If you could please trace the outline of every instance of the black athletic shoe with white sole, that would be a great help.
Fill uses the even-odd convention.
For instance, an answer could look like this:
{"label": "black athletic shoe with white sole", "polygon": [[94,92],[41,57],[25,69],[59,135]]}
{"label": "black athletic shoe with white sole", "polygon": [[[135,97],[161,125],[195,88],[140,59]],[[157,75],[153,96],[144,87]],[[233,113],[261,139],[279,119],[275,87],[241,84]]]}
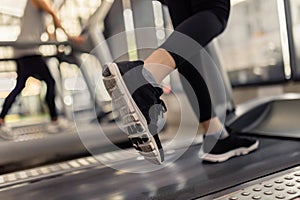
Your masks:
{"label": "black athletic shoe with white sole", "polygon": [[215,136],[205,136],[199,155],[202,160],[212,162],[223,162],[231,158],[236,156],[245,155],[257,149],[259,145],[259,140],[250,138],[242,137],[234,134],[230,134],[227,138],[221,139],[218,140]]}
{"label": "black athletic shoe with white sole", "polygon": [[167,111],[164,102],[159,98],[163,93],[162,89],[151,84],[144,78],[143,71],[143,67],[144,63],[141,61],[134,61],[132,62],[124,62],[107,64],[103,72],[103,79],[105,87],[112,98],[112,104],[120,116],[122,129],[126,132],[130,141],[136,150],[149,161],[155,164],[161,164],[164,160],[164,153],[158,134],[158,125],[157,125],[159,117],[163,113]]}

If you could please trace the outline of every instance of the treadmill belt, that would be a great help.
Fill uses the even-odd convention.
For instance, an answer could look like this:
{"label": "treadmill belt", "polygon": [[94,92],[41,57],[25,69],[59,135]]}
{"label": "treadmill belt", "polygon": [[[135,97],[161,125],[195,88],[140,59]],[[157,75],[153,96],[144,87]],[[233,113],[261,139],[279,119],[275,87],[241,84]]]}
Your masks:
{"label": "treadmill belt", "polygon": [[[106,167],[97,169],[97,168],[79,173],[66,175],[28,184],[13,188],[0,192],[0,199],[20,199],[24,200],[41,199],[49,199],[53,200],[64,199],[83,199],[87,200],[92,199],[157,199],[190,199],[202,197],[212,193],[274,173],[300,164],[300,146],[298,141],[260,138],[260,148],[255,152],[248,155],[235,158],[223,163],[214,164],[204,163],[199,160],[197,155],[200,147],[199,145],[192,146],[181,158],[171,165],[156,171],[142,174],[134,173],[126,173]],[[124,161],[115,161],[115,165],[131,168],[145,163],[137,160],[132,162]]]}

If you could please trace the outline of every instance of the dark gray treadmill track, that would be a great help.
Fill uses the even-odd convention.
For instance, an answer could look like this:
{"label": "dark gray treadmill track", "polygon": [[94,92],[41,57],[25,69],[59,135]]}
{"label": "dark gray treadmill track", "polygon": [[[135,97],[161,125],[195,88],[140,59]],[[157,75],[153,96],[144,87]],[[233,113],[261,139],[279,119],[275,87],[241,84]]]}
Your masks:
{"label": "dark gray treadmill track", "polygon": [[[203,197],[209,194],[277,172],[300,164],[300,146],[298,141],[260,138],[261,145],[259,150],[249,155],[232,159],[224,163],[216,164],[202,163],[197,157],[199,145],[193,146],[176,162],[171,166],[151,173],[139,174],[122,173],[107,167],[97,169],[97,168],[80,173],[67,175],[32,183],[15,188],[11,188],[0,193],[0,199],[20,199],[24,200],[41,199],[49,199],[53,200],[64,199],[102,199],[100,200],[110,199],[191,199],[199,197]],[[121,165],[127,167],[131,167],[141,165],[140,161],[131,162],[123,161],[120,163],[116,162],[116,165]]]}
{"label": "dark gray treadmill track", "polygon": [[[81,139],[76,132],[65,131],[56,134],[42,133],[43,137],[35,139],[22,141],[8,141],[0,140],[0,174],[16,171],[39,166],[77,158],[90,155],[86,148],[82,143],[82,138],[84,138],[85,144],[96,151],[100,153],[112,151],[114,146],[107,142],[102,134],[99,134],[99,129],[97,124],[87,123],[78,128],[81,134]],[[125,141],[128,141],[124,134],[120,134],[119,128],[112,124],[107,125],[102,125],[102,130],[106,133],[106,137],[110,139],[110,141],[116,144],[121,144]]]}

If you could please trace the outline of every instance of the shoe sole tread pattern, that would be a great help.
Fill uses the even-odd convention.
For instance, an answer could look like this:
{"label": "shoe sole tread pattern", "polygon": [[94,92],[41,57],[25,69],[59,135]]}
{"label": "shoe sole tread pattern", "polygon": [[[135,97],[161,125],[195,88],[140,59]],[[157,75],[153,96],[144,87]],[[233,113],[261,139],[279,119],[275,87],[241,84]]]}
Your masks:
{"label": "shoe sole tread pattern", "polygon": [[245,147],[241,147],[237,149],[232,150],[223,154],[212,154],[208,153],[201,155],[200,156],[202,160],[210,162],[222,162],[226,161],[231,158],[234,157],[248,154],[253,151],[257,149],[259,145],[259,141],[256,141],[254,144],[247,148]]}
{"label": "shoe sole tread pattern", "polygon": [[117,64],[111,63],[104,66],[110,71],[110,76],[103,77],[104,84],[110,96],[111,96],[113,105],[121,118],[121,125],[126,134],[136,150],[147,160],[155,164],[162,164],[163,161],[160,155],[159,150],[154,138],[148,129],[146,120],[140,110],[131,96],[129,92],[118,68]]}

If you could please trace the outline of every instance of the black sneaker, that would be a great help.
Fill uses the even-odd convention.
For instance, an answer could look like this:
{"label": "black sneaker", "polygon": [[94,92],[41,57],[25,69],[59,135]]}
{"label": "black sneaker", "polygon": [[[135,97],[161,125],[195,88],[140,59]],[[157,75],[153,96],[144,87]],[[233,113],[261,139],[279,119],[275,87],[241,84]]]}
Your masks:
{"label": "black sneaker", "polygon": [[161,164],[164,160],[164,153],[158,134],[158,125],[157,125],[159,117],[164,112],[166,112],[166,107],[162,100],[159,98],[163,93],[162,89],[158,87],[155,87],[146,80],[143,75],[143,67],[144,63],[141,61],[136,61],[132,62],[125,62],[106,64],[103,74],[105,87],[112,98],[112,103],[115,109],[118,113],[121,119],[121,124],[122,128],[127,134],[130,141],[135,149],[150,162],[157,164]]}
{"label": "black sneaker", "polygon": [[202,160],[212,162],[223,162],[233,157],[238,156],[245,155],[257,149],[259,145],[259,141],[257,139],[247,138],[232,134],[227,137],[228,138],[218,140],[215,136],[205,136],[199,155]]}

